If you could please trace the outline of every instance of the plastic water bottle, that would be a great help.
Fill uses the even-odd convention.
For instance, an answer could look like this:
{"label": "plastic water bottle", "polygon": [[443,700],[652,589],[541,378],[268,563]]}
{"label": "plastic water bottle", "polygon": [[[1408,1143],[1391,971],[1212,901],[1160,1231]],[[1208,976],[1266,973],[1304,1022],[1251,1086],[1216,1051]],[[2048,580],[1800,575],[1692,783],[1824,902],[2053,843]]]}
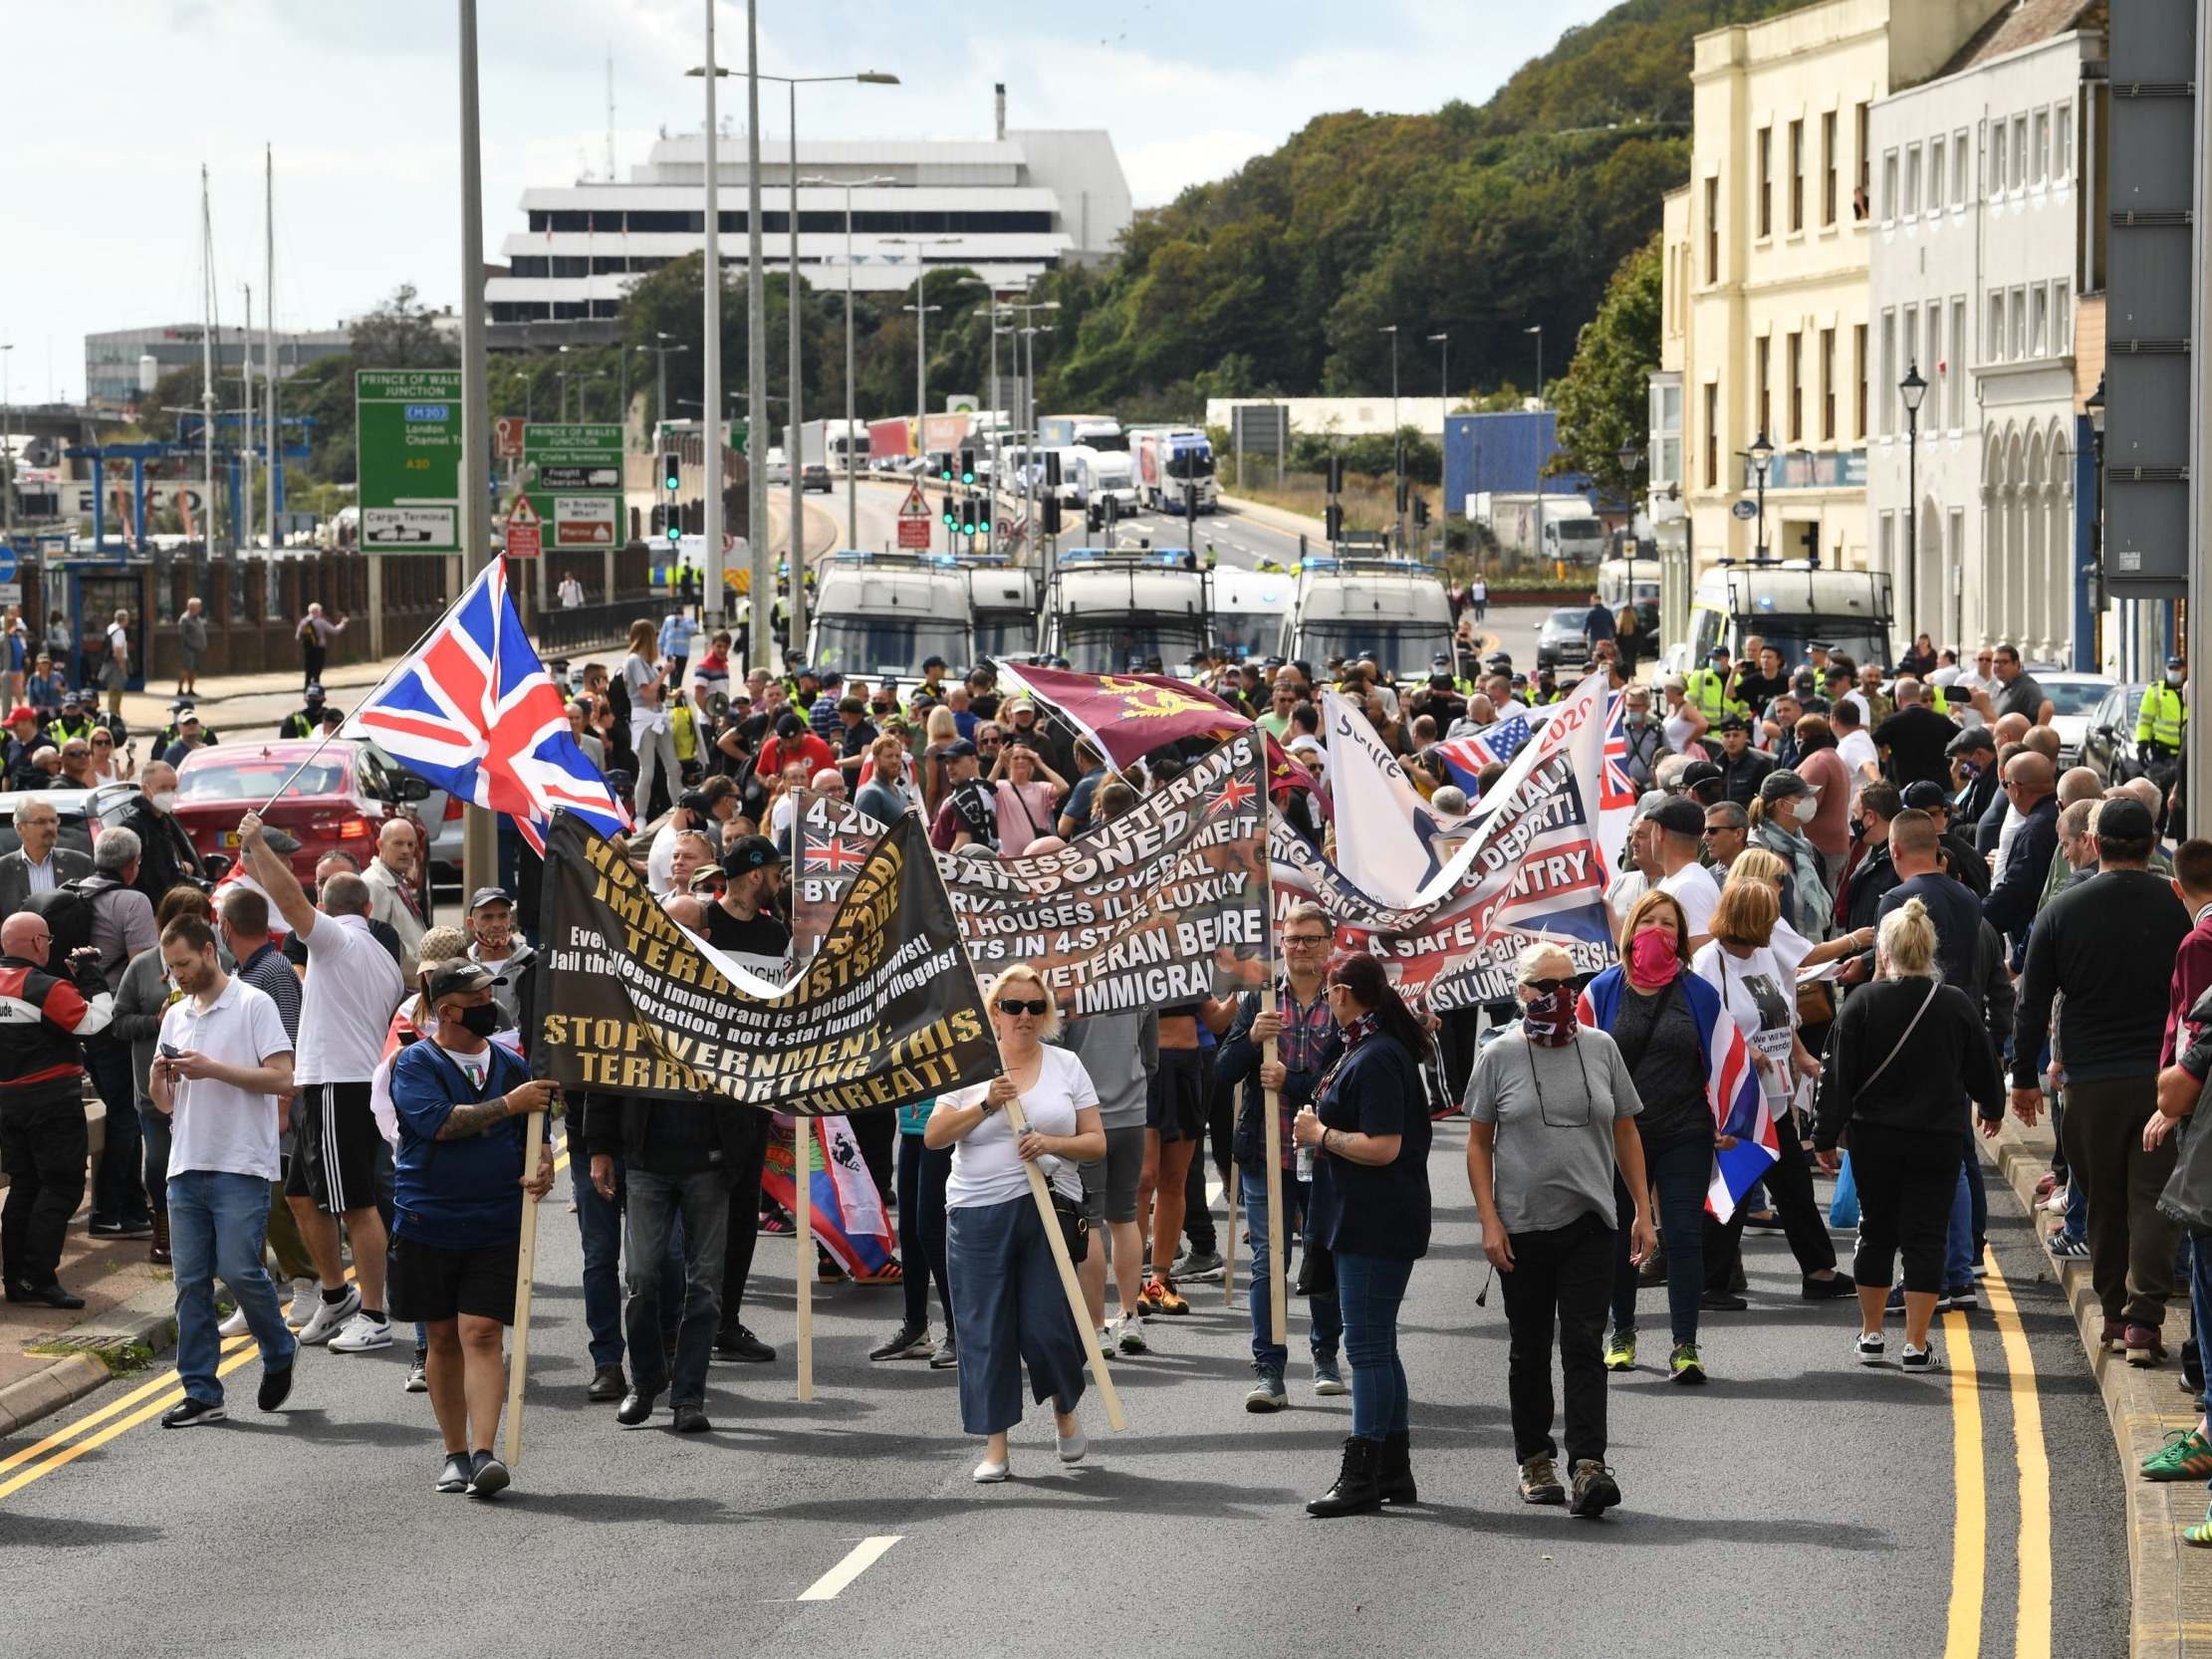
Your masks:
{"label": "plastic water bottle", "polygon": [[1297,1150],[1295,1164],[1296,1179],[1302,1183],[1310,1183],[1314,1176],[1315,1152],[1311,1146],[1300,1145]]}

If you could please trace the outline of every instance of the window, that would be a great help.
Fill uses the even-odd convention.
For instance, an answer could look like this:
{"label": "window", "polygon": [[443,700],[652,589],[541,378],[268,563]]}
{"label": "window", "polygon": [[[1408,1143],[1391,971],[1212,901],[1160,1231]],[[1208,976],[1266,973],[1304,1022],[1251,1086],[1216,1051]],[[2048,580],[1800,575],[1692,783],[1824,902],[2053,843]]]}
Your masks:
{"label": "window", "polygon": [[1893,221],[1897,217],[1899,190],[1899,159],[1895,149],[1884,153],[1883,164],[1881,206],[1881,218],[1884,223]]}
{"label": "window", "polygon": [[1757,132],[1756,145],[1758,192],[1756,225],[1758,237],[1771,237],[1773,230],[1772,127],[1762,127]]}
{"label": "window", "polygon": [[2028,116],[2022,114],[2013,118],[2011,147],[2012,152],[2010,187],[2017,192],[2027,186],[2030,160]]}
{"label": "window", "polygon": [[2030,342],[2028,355],[2039,358],[2050,355],[2050,307],[2049,290],[2045,285],[2039,284],[2032,289],[2030,299]]}
{"label": "window", "polygon": [[1786,350],[1787,427],[1789,440],[1794,443],[1803,441],[1803,384],[1802,332],[1791,332],[1787,338]]}
{"label": "window", "polygon": [[1856,210],[1853,217],[1863,220],[1866,216],[1865,202],[1870,183],[1870,103],[1862,102],[1854,106],[1855,169]]}
{"label": "window", "polygon": [[2069,282],[2062,280],[2053,284],[2051,310],[2051,349],[2054,355],[2072,356],[2071,305],[2071,287]]}
{"label": "window", "polygon": [[1919,359],[1922,375],[1931,383],[1923,405],[1927,426],[1932,429],[1941,426],[1943,387],[1943,304],[1939,301],[1931,301],[1926,308],[1926,352]]}
{"label": "window", "polygon": [[1824,328],[1820,333],[1820,387],[1821,409],[1820,436],[1823,441],[1833,441],[1836,437],[1836,330]]}
{"label": "window", "polygon": [[2006,304],[2004,294],[2000,291],[1989,296],[1989,314],[1984,356],[1987,361],[2000,362],[2006,359]]}
{"label": "window", "polygon": [[1853,348],[1852,366],[1854,390],[1853,438],[1863,440],[1868,428],[1867,360],[1868,356],[1867,328],[1866,324],[1853,325]]}
{"label": "window", "polygon": [[1929,143],[1927,154],[1926,209],[1931,216],[1938,214],[1945,205],[1945,178],[1946,140],[1940,137]]}
{"label": "window", "polygon": [[1771,335],[1761,335],[1755,343],[1755,401],[1759,431],[1764,435],[1772,432],[1770,399],[1771,371]]}
{"label": "window", "polygon": [[2040,186],[2048,181],[2050,165],[2050,116],[2048,111],[2040,110],[2034,114],[2030,181]]}
{"label": "window", "polygon": [[1885,376],[1885,387],[1882,394],[1885,406],[1885,429],[1893,433],[1902,428],[1903,421],[1900,403],[1892,405],[1890,399],[1897,396],[1894,385],[1902,377],[1906,365],[1915,363],[1919,338],[1919,306],[1904,306],[1901,315],[1898,344],[1898,356]]}
{"label": "window", "polygon": [[1915,215],[1920,211],[1923,164],[1922,145],[1915,144],[1907,147],[1904,153],[1904,175],[1902,214],[1907,218]]}
{"label": "window", "polygon": [[1705,207],[1706,266],[1705,281],[1708,285],[1720,283],[1719,225],[1720,193],[1717,175],[1706,178],[1704,191]]}
{"label": "window", "polygon": [[1964,295],[1952,298],[1950,309],[1950,351],[1956,361],[1949,363],[1947,376],[1949,405],[1947,426],[1955,430],[1962,429],[1964,422],[1964,406],[1967,318],[1967,302]]}
{"label": "window", "polygon": [[1677,384],[1656,384],[1650,389],[1651,423],[1654,440],[1650,481],[1653,488],[1660,489],[1681,482],[1682,388]]}
{"label": "window", "polygon": [[2053,176],[2056,181],[2065,181],[2071,177],[2073,162],[2074,118],[2071,102],[2062,102],[2056,106],[2053,123],[2054,150],[2053,155]]}
{"label": "window", "polygon": [[1833,226],[1837,223],[1839,207],[1839,192],[1838,116],[1833,110],[1822,116],[1822,155],[1823,177],[1822,225]]}
{"label": "window", "polygon": [[1896,358],[1896,313],[1886,310],[1881,317],[1881,349],[1880,369],[1882,385],[1878,403],[1878,435],[1887,436],[1892,426],[1894,388],[1897,377]]}
{"label": "window", "polygon": [[1877,548],[1877,569],[1883,572],[1894,571],[1894,548],[1895,514],[1889,510],[1879,514]]}
{"label": "window", "polygon": [[1969,187],[1970,161],[1970,139],[1967,130],[1961,129],[1954,133],[1952,141],[1952,155],[1950,204],[1955,208],[1963,207]]}
{"label": "window", "polygon": [[1801,118],[1789,122],[1789,202],[1788,225],[1791,232],[1801,232],[1805,227],[1805,123]]}
{"label": "window", "polygon": [[1719,480],[1718,388],[1717,382],[1708,382],[1704,387],[1703,431],[1704,441],[1704,486],[1708,489],[1718,488]]}
{"label": "window", "polygon": [[2008,348],[2008,356],[2016,360],[2027,356],[2029,344],[2027,294],[2025,287],[2016,287],[2010,293],[2010,326]]}
{"label": "window", "polygon": [[2003,121],[1997,121],[1991,125],[1989,181],[1989,193],[1993,198],[2001,195],[2006,187],[2007,153],[2007,132]]}

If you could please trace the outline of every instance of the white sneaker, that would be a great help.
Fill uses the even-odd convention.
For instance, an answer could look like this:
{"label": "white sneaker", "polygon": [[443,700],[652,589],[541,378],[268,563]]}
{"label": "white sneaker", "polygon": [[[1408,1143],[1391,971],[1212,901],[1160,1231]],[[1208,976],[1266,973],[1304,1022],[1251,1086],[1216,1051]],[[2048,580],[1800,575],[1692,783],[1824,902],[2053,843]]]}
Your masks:
{"label": "white sneaker", "polygon": [[316,1304],[313,1312],[299,1331],[299,1341],[306,1346],[329,1342],[359,1310],[361,1304],[358,1287],[349,1285],[343,1300],[334,1304],[323,1301],[319,1287],[315,1290]]}
{"label": "white sneaker", "polygon": [[1135,1313],[1123,1311],[1109,1327],[1115,1345],[1123,1354],[1140,1354],[1148,1351],[1141,1321]]}
{"label": "white sneaker", "polygon": [[369,1351],[389,1347],[391,1338],[388,1319],[375,1320],[357,1310],[344,1327],[328,1344],[332,1351],[349,1353]]}
{"label": "white sneaker", "polygon": [[243,1307],[235,1309],[218,1324],[218,1335],[223,1338],[234,1337],[246,1333],[249,1327]]}
{"label": "white sneaker", "polygon": [[285,1314],[286,1322],[296,1329],[308,1323],[322,1304],[319,1282],[312,1278],[305,1278],[293,1282],[291,1303]]}

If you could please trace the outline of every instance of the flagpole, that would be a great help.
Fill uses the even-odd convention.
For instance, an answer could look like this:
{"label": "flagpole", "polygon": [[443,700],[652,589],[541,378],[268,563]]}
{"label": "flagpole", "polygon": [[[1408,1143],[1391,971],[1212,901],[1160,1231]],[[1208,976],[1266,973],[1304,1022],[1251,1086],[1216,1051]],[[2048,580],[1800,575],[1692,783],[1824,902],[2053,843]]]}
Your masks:
{"label": "flagpole", "polygon": [[795,1280],[796,1335],[798,1355],[797,1398],[804,1403],[814,1399],[813,1363],[812,1271],[811,1178],[815,1145],[813,1117],[794,1115],[794,1229],[796,1241]]}
{"label": "flagpole", "polygon": [[[1278,1090],[1264,1087],[1263,1096],[1268,1225],[1268,1274],[1271,1299],[1271,1342],[1279,1347],[1287,1344],[1287,1321],[1281,1167],[1282,1148]],[[1276,926],[1272,895],[1271,836],[1262,834],[1263,892],[1267,965],[1261,1003],[1262,1013],[1276,1015]],[[1271,1036],[1262,1046],[1263,1066],[1277,1062],[1279,1041]],[[1273,810],[1263,783],[1261,800],[1263,831]],[[1232,1237],[1236,1223],[1237,1206],[1231,1206]]]}

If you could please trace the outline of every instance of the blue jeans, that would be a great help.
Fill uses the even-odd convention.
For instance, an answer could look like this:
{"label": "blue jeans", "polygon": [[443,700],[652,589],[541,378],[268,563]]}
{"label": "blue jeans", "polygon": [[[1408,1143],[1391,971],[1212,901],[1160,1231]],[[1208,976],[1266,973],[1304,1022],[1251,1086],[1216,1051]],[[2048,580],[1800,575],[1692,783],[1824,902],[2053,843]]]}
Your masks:
{"label": "blue jeans", "polygon": [[[1699,1305],[1704,1287],[1704,1207],[1712,1173],[1713,1149],[1709,1136],[1691,1135],[1644,1143],[1646,1174],[1656,1192],[1666,1274],[1671,1333],[1675,1344],[1695,1342],[1698,1332]],[[1615,1229],[1615,1268],[1612,1307],[1613,1327],[1618,1334],[1634,1332],[1637,1271],[1629,1259],[1629,1227]],[[1629,1197],[1616,1176],[1616,1206]],[[1620,1214],[1633,1215],[1631,1199]]]}
{"label": "blue jeans", "polygon": [[[1260,1175],[1240,1170],[1243,1207],[1250,1238],[1252,1268],[1249,1291],[1254,1371],[1281,1380],[1287,1366],[1288,1348],[1272,1342],[1272,1281],[1267,1267],[1270,1245],[1265,1179]],[[1344,1330],[1338,1296],[1309,1297],[1309,1348],[1316,1365],[1335,1362]],[[1286,1227],[1293,1238],[1303,1239],[1303,1221],[1310,1200],[1311,1183],[1284,1177]],[[1286,1277],[1291,1278],[1291,1253],[1286,1239]]]}
{"label": "blue jeans", "polygon": [[1944,1275],[1944,1289],[1948,1291],[1972,1284],[1972,1269],[1974,1261],[1971,1190],[1966,1173],[1962,1166],[1953,1196],[1947,1227]]}
{"label": "blue jeans", "polygon": [[166,1184],[172,1132],[171,1118],[147,1101],[140,1100],[136,1106],[136,1115],[140,1126],[142,1150],[143,1186],[156,1215],[165,1214],[167,1206]]}
{"label": "blue jeans", "polygon": [[[926,1325],[928,1290],[934,1276],[947,1334],[954,1328],[948,1285],[945,1197],[951,1165],[951,1148],[926,1149],[918,1132],[899,1134],[896,1172],[900,1258],[903,1265],[904,1322],[908,1328],[921,1329]],[[1093,1248],[1104,1249],[1103,1240],[1094,1239]]]}
{"label": "blue jeans", "polygon": [[[2194,1236],[2184,1232],[2182,1243],[2190,1258],[2189,1281],[2193,1330],[2199,1343],[2200,1359],[2203,1354],[2207,1335],[2212,1333],[2212,1236]],[[2207,1411],[2212,1411],[2212,1379],[2208,1379],[2201,1401]]]}
{"label": "blue jeans", "polygon": [[[631,1166],[625,1171],[624,1321],[634,1388],[652,1395],[668,1387],[672,1405],[703,1405],[706,1376],[718,1320],[723,1252],[732,1193],[716,1169],[673,1178]],[[665,1321],[660,1286],[671,1236],[681,1217],[684,1292],[673,1376],[668,1375],[660,1336]]]}
{"label": "blue jeans", "polygon": [[189,1399],[220,1405],[225,1394],[217,1373],[221,1345],[213,1283],[219,1277],[230,1290],[260,1347],[266,1370],[286,1370],[293,1362],[298,1346],[262,1262],[271,1183],[259,1177],[218,1171],[192,1170],[170,1175],[167,1190],[175,1297],[177,1370]]}
{"label": "blue jeans", "polygon": [[1335,1259],[1339,1303],[1343,1315],[1345,1352],[1352,1369],[1352,1436],[1378,1442],[1409,1429],[1409,1391],[1397,1348],[1397,1316],[1413,1268],[1412,1260],[1368,1256],[1339,1251]]}
{"label": "blue jeans", "polygon": [[[572,1155],[570,1167],[583,1255],[582,1283],[589,1351],[595,1368],[621,1364],[624,1352],[621,1284],[618,1268],[624,1183],[621,1160],[615,1159],[614,1199],[603,1199],[590,1181],[589,1159]],[[663,1256],[659,1288],[663,1347],[673,1346],[683,1299],[683,1264],[677,1239],[672,1235]]]}
{"label": "blue jeans", "polygon": [[1035,1200],[1029,1193],[995,1205],[953,1207],[947,1213],[948,1273],[957,1309],[959,1396],[964,1431],[985,1436],[1010,1429],[1022,1422],[1021,1371],[1026,1361],[1035,1400],[1053,1399],[1060,1411],[1073,1412],[1085,1388],[1085,1354]]}
{"label": "blue jeans", "polygon": [[92,1184],[91,1224],[98,1226],[144,1224],[150,1212],[141,1147],[141,1133],[128,1046],[97,1037],[85,1045],[85,1066],[105,1107],[104,1144]]}

